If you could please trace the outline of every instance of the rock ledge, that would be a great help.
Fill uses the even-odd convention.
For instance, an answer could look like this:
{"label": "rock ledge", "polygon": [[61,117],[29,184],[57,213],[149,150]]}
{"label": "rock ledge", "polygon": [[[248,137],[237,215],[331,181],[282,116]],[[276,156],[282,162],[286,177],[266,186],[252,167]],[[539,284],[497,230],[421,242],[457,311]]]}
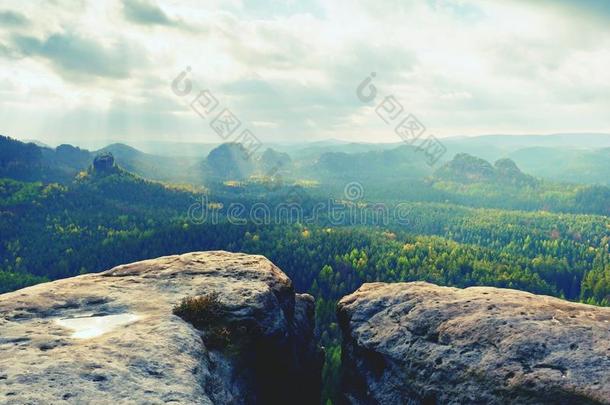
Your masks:
{"label": "rock ledge", "polygon": [[[265,257],[223,252],[198,252],[123,265],[103,273],[87,275],[39,285],[0,296],[0,402],[11,404],[49,404],[67,400],[74,403],[223,404],[289,403],[311,404],[319,400],[321,354],[313,340],[313,297],[295,294],[291,280]],[[247,348],[228,351],[208,350],[202,340],[202,333],[172,313],[172,308],[187,296],[201,296],[216,292],[226,310],[227,321],[256,327],[259,334]]]}
{"label": "rock ledge", "polygon": [[342,299],[338,305],[338,315],[344,338],[343,355],[345,372],[342,390],[346,404],[361,404],[610,404],[610,308],[600,308],[512,290],[478,287],[464,289],[448,288],[419,282],[391,284],[366,284],[353,294]]}

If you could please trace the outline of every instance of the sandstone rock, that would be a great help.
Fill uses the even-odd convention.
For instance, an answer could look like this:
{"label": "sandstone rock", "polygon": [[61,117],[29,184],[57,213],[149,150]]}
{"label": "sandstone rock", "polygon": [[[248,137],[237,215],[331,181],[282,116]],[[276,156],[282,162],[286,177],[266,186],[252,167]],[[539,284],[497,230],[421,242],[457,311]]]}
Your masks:
{"label": "sandstone rock", "polygon": [[94,158],[93,165],[94,170],[99,173],[107,173],[112,171],[115,167],[115,163],[114,156],[110,152],[104,153],[98,155]]}
{"label": "sandstone rock", "polygon": [[[321,356],[313,340],[313,298],[306,295],[295,295],[291,280],[264,257],[222,252],[205,252],[166,257],[120,266],[108,271],[39,285],[0,296],[0,404],[51,404],[66,400],[70,403],[222,404],[317,403],[319,398]],[[226,321],[233,324],[254,326],[258,333],[247,345],[237,345],[226,350],[209,350],[203,342],[201,332],[172,313],[172,308],[186,296],[204,296],[215,292],[226,311]]]}
{"label": "sandstone rock", "polygon": [[512,290],[481,287],[462,289],[442,287],[420,283],[366,284],[353,294],[342,299],[338,306],[339,321],[344,335],[344,380],[342,386],[345,403],[353,404],[610,404],[610,308],[600,308]]}

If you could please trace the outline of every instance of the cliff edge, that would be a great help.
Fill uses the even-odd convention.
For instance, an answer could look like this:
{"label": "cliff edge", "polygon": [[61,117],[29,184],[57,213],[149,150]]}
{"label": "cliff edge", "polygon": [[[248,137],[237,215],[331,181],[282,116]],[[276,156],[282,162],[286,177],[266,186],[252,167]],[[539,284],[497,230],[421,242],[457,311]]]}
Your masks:
{"label": "cliff edge", "polygon": [[218,404],[319,403],[321,356],[314,342],[314,304],[312,296],[296,294],[289,278],[264,257],[223,252],[198,252],[123,265],[102,273],[82,276],[39,285],[0,296],[0,402],[11,404],[85,403]]}
{"label": "cliff edge", "polygon": [[376,283],[363,285],[357,292],[342,299],[338,305],[338,315],[343,334],[343,356],[344,376],[342,390],[344,403],[352,404],[610,404],[610,308],[600,308],[512,290],[482,287],[463,289],[440,287],[425,282],[388,284]]}

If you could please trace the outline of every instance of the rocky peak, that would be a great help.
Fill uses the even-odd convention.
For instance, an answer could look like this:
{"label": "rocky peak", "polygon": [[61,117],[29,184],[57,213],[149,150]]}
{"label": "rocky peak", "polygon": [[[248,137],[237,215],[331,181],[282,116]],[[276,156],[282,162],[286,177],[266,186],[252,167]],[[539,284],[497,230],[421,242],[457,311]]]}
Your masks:
{"label": "rocky peak", "polygon": [[112,153],[106,152],[108,153],[102,153],[98,155],[94,158],[93,165],[94,171],[98,173],[108,173],[112,171],[115,167],[115,162],[114,157]]}
{"label": "rocky peak", "polygon": [[90,159],[90,153],[86,150],[81,149],[77,147],[67,144],[60,144],[55,150],[57,159],[63,161],[69,162],[74,161],[84,161]]}
{"label": "rocky peak", "polygon": [[[123,265],[103,273],[87,275],[39,285],[0,296],[0,402],[12,404],[35,403],[56,403],[66,400],[76,403],[96,403],[100,398],[109,403],[258,404],[281,403],[313,404],[319,402],[321,355],[313,340],[313,297],[295,293],[290,279],[264,257],[223,252],[198,252]],[[212,297],[223,310],[216,329],[196,327],[173,313],[186,297]],[[225,344],[216,347],[207,343],[212,332],[222,335]]]}
{"label": "rocky peak", "polygon": [[493,180],[495,173],[494,167],[487,161],[465,153],[458,154],[450,161],[437,170],[435,176],[439,179],[463,183],[484,182]]}
{"label": "rocky peak", "polygon": [[500,181],[509,182],[518,185],[534,185],[536,182],[535,178],[524,173],[520,169],[514,161],[507,158],[497,160],[494,165],[497,176]]}
{"label": "rocky peak", "polygon": [[512,159],[505,158],[497,160],[494,164],[495,168],[500,171],[509,174],[522,174],[521,170],[519,169],[517,165]]}
{"label": "rocky peak", "polygon": [[495,182],[520,186],[536,184],[536,179],[522,172],[513,160],[509,159],[501,159],[495,162],[493,166],[487,161],[465,153],[459,153],[449,162],[444,165],[436,171],[435,177],[440,180],[455,182],[464,184],[475,183],[488,183]]}

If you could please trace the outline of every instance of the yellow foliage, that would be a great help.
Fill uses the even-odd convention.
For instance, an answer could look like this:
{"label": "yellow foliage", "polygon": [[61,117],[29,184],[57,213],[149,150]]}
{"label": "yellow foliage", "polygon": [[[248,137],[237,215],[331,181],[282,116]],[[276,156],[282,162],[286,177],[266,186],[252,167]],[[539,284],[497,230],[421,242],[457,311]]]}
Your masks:
{"label": "yellow foliage", "polygon": [[412,251],[416,249],[416,245],[408,243],[404,245],[403,248],[404,251]]}

